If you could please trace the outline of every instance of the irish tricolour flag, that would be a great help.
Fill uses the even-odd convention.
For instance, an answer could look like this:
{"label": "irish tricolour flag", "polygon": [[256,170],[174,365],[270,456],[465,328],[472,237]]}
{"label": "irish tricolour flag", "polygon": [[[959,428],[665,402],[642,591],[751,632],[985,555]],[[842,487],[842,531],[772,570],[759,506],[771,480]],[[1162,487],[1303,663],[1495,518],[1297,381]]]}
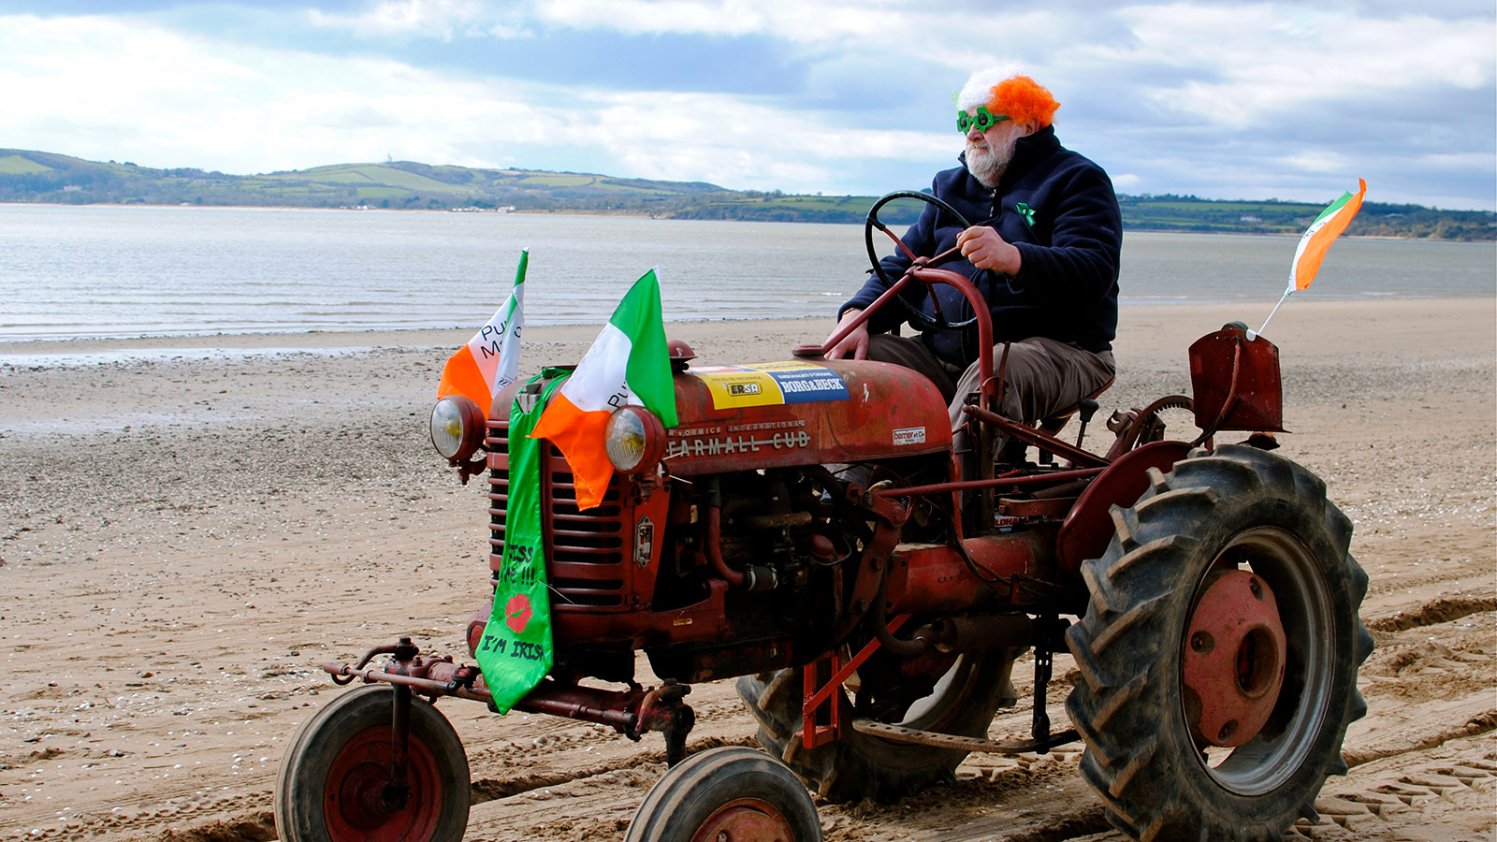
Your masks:
{"label": "irish tricolour flag", "polygon": [[524,282],[528,264],[528,251],[522,251],[513,289],[505,303],[468,342],[449,357],[442,372],[437,394],[438,399],[457,394],[473,400],[486,414],[490,413],[494,395],[515,381],[518,375],[519,347],[523,316]]}
{"label": "irish tricolour flag", "polygon": [[1298,246],[1289,275],[1286,294],[1305,289],[1311,285],[1332,242],[1344,232],[1361,207],[1366,190],[1366,181],[1359,178],[1359,190],[1354,194],[1347,192],[1321,212],[1305,232]]}
{"label": "irish tricolour flag", "polygon": [[1308,288],[1313,281],[1333,241],[1343,233],[1361,208],[1366,189],[1366,181],[1359,178],[1359,188],[1356,193],[1346,192],[1322,211],[1304,233],[1299,243],[1290,269],[1286,288],[1261,328],[1257,331],[1248,331],[1247,336],[1250,340],[1261,334],[1282,305],[1294,292]]}
{"label": "irish tricolour flag", "polygon": [[643,406],[658,416],[666,428],[677,426],[677,414],[667,345],[662,318],[659,285],[653,269],[634,284],[576,368],[552,398],[530,436],[551,440],[563,453],[573,472],[578,509],[585,510],[599,506],[614,472],[604,447],[605,426],[613,411],[625,405]]}

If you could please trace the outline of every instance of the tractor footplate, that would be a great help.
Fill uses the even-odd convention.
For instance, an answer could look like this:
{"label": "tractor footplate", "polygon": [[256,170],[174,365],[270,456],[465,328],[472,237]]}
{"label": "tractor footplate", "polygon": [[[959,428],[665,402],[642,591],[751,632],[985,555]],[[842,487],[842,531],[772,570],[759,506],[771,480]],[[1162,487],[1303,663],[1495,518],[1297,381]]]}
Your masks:
{"label": "tractor footplate", "polygon": [[1015,742],[999,742],[982,738],[961,736],[904,727],[866,719],[857,719],[852,724],[853,729],[861,733],[894,742],[955,749],[972,752],[981,752],[1013,755],[1047,751],[1051,748],[1080,739],[1077,731],[1069,730],[1051,735],[1046,739]]}

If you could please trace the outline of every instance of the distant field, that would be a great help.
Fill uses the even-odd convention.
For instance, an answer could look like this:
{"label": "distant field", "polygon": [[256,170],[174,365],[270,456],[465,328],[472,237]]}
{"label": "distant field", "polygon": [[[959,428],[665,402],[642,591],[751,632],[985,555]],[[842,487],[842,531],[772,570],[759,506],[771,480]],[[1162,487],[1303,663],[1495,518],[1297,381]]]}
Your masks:
{"label": "distant field", "polygon": [[51,168],[16,154],[0,156],[0,175],[25,175],[49,172]]}
{"label": "distant field", "polygon": [[584,174],[535,174],[519,179],[518,184],[527,187],[575,187],[591,185],[598,181],[598,177]]}
{"label": "distant field", "polygon": [[447,183],[418,174],[379,165],[359,165],[361,166],[317,168],[313,170],[271,174],[252,178],[269,182],[300,183],[312,182],[355,185],[377,185],[405,191],[445,194],[472,195],[478,192],[467,186]]}

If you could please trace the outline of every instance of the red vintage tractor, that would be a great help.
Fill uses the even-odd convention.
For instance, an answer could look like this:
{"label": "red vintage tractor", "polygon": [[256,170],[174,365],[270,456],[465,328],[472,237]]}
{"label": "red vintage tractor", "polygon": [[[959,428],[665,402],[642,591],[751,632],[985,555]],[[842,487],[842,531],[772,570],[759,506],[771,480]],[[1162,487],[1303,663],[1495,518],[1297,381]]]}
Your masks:
{"label": "red vintage tractor", "polygon": [[[1111,417],[1112,442],[1099,454],[1056,437],[1064,418],[1029,428],[992,412],[1003,383],[1002,360],[966,408],[972,453],[955,452],[946,401],[915,372],[875,361],[826,360],[823,345],[800,346],[788,363],[693,369],[689,350],[677,344],[672,362],[680,425],[668,431],[643,407],[620,408],[608,428],[617,472],[601,507],[579,512],[567,463],[553,446],[542,446],[542,520],[552,601],[555,668],[515,709],[604,724],[631,738],[662,732],[671,766],[637,811],[628,840],[821,838],[807,784],[824,800],[896,799],[946,779],[970,751],[1041,752],[1077,738],[1085,744],[1081,768],[1115,826],[1137,839],[1276,839],[1298,816],[1314,817],[1313,802],[1328,775],[1346,772],[1340,749],[1347,725],[1366,711],[1355,680],[1372,643],[1357,614],[1368,580],[1348,552],[1352,526],[1310,471],[1269,451],[1282,419],[1277,348],[1235,324],[1206,335],[1189,348],[1193,399],[1175,395]],[[462,744],[434,703],[448,696],[493,703],[479,670],[400,642],[371,649],[357,664],[325,664],[337,683],[363,682],[312,716],[290,743],[277,783],[275,815],[283,840],[461,839],[468,817],[470,777]],[[471,404],[454,407],[465,429],[437,446],[463,476],[484,475],[489,486],[490,569],[501,566],[508,494],[508,403],[488,414]],[[686,756],[689,683],[731,678],[757,722],[761,750],[722,747]],[[953,284],[972,303],[981,347],[994,347],[986,306],[967,277],[938,268],[939,255],[918,260],[865,315],[896,303],[910,285]],[[1034,651],[1033,734],[1021,743],[986,739],[996,711],[1017,701],[1010,673],[1019,654]],[[1045,704],[1054,653],[1069,652],[1080,674],[1065,706],[1074,730],[1052,730]],[[1194,415],[1190,442],[1164,437],[1166,410]],[[994,440],[1024,443],[1024,460],[994,461]],[[646,688],[635,677],[635,653],[642,650],[661,685]],[[874,262],[879,210],[870,211],[866,235]],[[486,607],[469,626],[470,655],[482,634]],[[1214,441],[1231,430],[1250,434],[1241,445]],[[1096,402],[1077,407],[1082,434]]]}

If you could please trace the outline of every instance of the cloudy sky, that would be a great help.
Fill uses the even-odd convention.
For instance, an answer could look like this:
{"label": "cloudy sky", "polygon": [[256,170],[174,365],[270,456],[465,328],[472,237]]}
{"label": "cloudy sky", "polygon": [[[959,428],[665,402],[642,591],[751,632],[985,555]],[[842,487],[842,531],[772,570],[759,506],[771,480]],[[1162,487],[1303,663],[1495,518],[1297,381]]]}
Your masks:
{"label": "cloudy sky", "polygon": [[951,97],[973,69],[1016,61],[1053,90],[1062,107],[1055,122],[1062,141],[1106,166],[1121,192],[1328,201],[1365,177],[1369,200],[1492,210],[1497,201],[1497,11],[1492,0],[1230,2],[905,0],[301,0],[186,2],[173,0],[0,0],[0,145],[157,167],[193,167],[239,174],[391,159],[485,167],[520,167],[715,183],[737,189],[870,194],[923,186],[961,150]]}

